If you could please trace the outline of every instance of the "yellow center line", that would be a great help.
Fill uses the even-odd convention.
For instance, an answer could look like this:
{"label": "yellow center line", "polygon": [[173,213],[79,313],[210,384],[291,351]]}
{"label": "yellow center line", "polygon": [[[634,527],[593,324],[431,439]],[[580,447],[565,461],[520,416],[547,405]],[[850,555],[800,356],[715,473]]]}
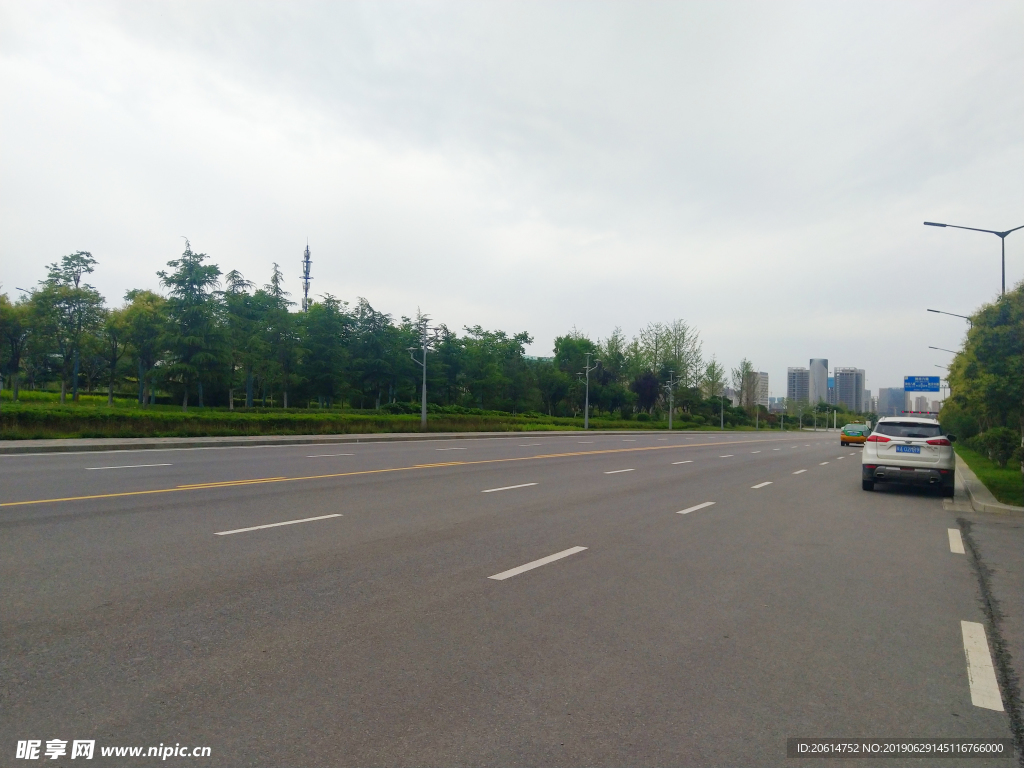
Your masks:
{"label": "yellow center line", "polygon": [[544,454],[532,456],[455,462],[435,463],[308,476],[261,478],[246,480],[212,482],[157,489],[87,495],[70,497],[0,502],[0,507],[8,507],[149,495],[233,487],[254,484],[317,480],[444,467],[477,465],[623,453],[664,450],[779,441],[792,438],[770,438],[754,440],[719,441],[709,443],[697,443],[682,445],[650,446]]}

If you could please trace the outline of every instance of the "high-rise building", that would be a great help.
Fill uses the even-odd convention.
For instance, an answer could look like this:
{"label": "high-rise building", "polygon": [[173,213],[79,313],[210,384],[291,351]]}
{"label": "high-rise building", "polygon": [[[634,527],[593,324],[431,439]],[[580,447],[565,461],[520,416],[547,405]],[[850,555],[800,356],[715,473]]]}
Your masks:
{"label": "high-rise building", "polygon": [[767,409],[769,406],[769,376],[767,372],[756,372],[756,378],[755,401],[757,405],[762,406]]}
{"label": "high-rise building", "polygon": [[931,411],[938,413],[941,408],[941,402],[938,400],[931,400]]}
{"label": "high-rise building", "polygon": [[919,395],[914,398],[914,406],[913,410],[920,412],[926,412],[930,410],[930,404],[927,397]]}
{"label": "high-rise building", "polygon": [[808,399],[811,404],[828,400],[828,359],[810,359],[809,366],[809,378]]}
{"label": "high-rise building", "polygon": [[806,404],[809,400],[809,372],[808,368],[800,367],[789,367],[787,370],[787,401],[795,405]]}
{"label": "high-rise building", "polygon": [[864,392],[865,374],[864,370],[850,367],[842,368],[836,367],[835,372],[835,402],[852,411],[860,413],[866,411]]}
{"label": "high-rise building", "polygon": [[826,400],[829,405],[836,405],[836,396],[835,381],[834,377],[827,377],[827,390],[828,394]]}
{"label": "high-rise building", "polygon": [[899,416],[906,406],[906,395],[904,390],[901,386],[900,388],[880,388],[875,412],[880,416]]}

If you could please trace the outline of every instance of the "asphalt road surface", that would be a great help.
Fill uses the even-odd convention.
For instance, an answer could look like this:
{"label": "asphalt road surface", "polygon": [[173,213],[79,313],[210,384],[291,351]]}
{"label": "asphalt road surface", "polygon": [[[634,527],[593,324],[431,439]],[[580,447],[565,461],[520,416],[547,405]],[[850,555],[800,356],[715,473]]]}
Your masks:
{"label": "asphalt road surface", "polygon": [[[0,475],[0,765],[429,766],[462,765],[836,765],[846,761],[786,758],[788,737],[918,737],[1011,738],[1011,724],[991,686],[984,646],[964,649],[970,633],[986,623],[970,555],[955,551],[956,515],[925,491],[861,491],[859,448],[840,448],[836,434],[517,435],[500,439],[2,456]],[[209,748],[206,757],[104,758],[101,747]],[[960,765],[957,760],[857,760],[856,765]],[[95,740],[94,760],[70,759],[74,740]],[[17,759],[17,744],[39,740],[39,760]],[[45,758],[51,740],[67,741],[67,755]],[[968,760],[968,765],[1014,765],[1004,760]]]}

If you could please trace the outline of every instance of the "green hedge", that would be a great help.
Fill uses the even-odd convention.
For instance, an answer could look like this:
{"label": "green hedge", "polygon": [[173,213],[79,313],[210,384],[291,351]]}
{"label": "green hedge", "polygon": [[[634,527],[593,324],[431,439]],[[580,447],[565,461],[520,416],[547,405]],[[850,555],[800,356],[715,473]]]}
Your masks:
{"label": "green hedge", "polygon": [[955,450],[993,495],[1002,503],[1018,506],[1024,506],[1024,484],[1019,464],[1009,463],[1004,467],[1000,467],[985,455],[969,448],[961,443],[956,443]]}
{"label": "green hedge", "polygon": [[[386,432],[420,432],[419,415],[375,413],[346,413],[300,409],[268,412],[251,412],[196,408],[186,413],[176,410],[140,409],[136,410],[83,406],[46,406],[5,403],[0,414],[0,439],[120,437],[216,436],[292,434],[362,434]],[[567,430],[582,429],[582,419],[480,412],[472,414],[433,414],[428,417],[428,430],[433,432]],[[642,425],[629,421],[591,418],[593,429],[665,429],[665,422],[650,422]]]}

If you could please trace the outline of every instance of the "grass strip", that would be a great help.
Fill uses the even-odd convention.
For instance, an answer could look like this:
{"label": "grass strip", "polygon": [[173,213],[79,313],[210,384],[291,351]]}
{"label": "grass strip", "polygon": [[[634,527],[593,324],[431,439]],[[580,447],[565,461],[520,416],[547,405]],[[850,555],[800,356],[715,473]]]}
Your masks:
{"label": "grass strip", "polygon": [[979,479],[997,499],[1001,503],[1024,507],[1024,481],[1019,467],[1011,462],[1005,468],[1001,468],[986,456],[961,445],[955,445],[955,451],[964,460]]}

